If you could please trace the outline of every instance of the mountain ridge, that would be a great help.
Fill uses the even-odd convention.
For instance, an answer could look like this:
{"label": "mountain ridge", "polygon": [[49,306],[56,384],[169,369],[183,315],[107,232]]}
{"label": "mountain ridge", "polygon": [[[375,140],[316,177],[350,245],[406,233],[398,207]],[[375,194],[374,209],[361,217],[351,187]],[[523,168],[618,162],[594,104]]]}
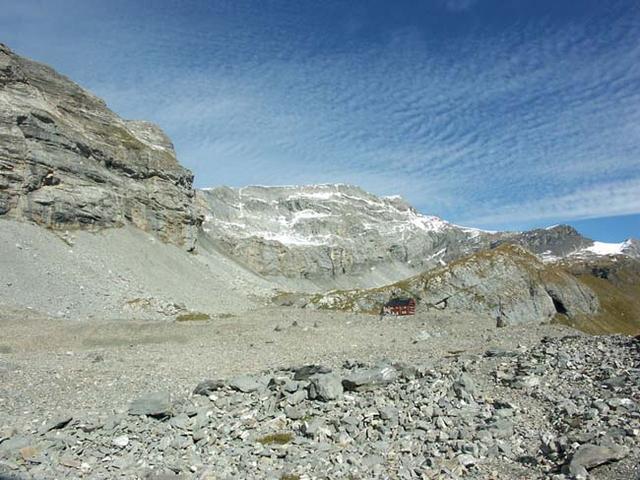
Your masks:
{"label": "mountain ridge", "polygon": [[[294,278],[312,278],[367,277],[377,269],[395,269],[399,273],[389,280],[395,280],[433,268],[474,252],[494,248],[505,243],[514,243],[523,246],[547,261],[557,261],[570,255],[599,254],[588,249],[596,245],[604,245],[585,237],[567,224],[521,232],[498,232],[457,225],[435,216],[422,214],[400,196],[379,197],[349,183],[312,185],[215,187],[199,190],[197,194],[205,220],[202,227],[220,249],[258,273],[267,276],[282,276]],[[631,248],[616,253],[636,255]]]}
{"label": "mountain ridge", "polygon": [[[567,226],[523,232],[495,232],[456,225],[435,216],[420,213],[400,196],[378,197],[350,184],[325,184],[305,186],[266,186],[193,188],[193,174],[178,163],[171,141],[158,126],[145,121],[125,121],[108,109],[105,102],[48,66],[19,56],[2,44],[0,52],[0,216],[31,221],[55,230],[112,228],[130,224],[152,233],[162,240],[195,250],[198,238],[205,238],[222,252],[261,275],[294,279],[309,279],[323,286],[339,280],[359,282],[364,286],[396,280],[474,252],[512,241],[552,259],[595,245]],[[628,254],[638,255],[640,249],[630,247]]]}
{"label": "mountain ridge", "polygon": [[490,250],[475,252],[439,268],[427,271],[393,284],[376,288],[329,292],[310,297],[306,307],[378,314],[387,299],[395,297],[410,297],[416,299],[419,309],[429,309],[462,311],[497,317],[505,324],[532,323],[543,323],[552,320],[558,312],[572,318],[599,312],[599,303],[595,294],[588,288],[562,269],[542,262],[538,257],[519,245],[504,244]]}

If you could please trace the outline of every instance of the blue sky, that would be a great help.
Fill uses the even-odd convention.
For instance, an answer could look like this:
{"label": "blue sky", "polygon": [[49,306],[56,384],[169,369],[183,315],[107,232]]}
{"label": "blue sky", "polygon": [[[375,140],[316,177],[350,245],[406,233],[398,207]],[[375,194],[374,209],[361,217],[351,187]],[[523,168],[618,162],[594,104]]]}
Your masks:
{"label": "blue sky", "polygon": [[173,139],[180,161],[195,172],[197,186],[263,184],[354,183],[376,194],[401,194],[422,211],[459,223],[493,229],[522,229],[564,222],[574,224],[596,239],[614,241],[640,235],[640,3],[636,1],[481,0],[359,1],[260,1],[228,0],[196,1],[0,0],[0,40],[21,54],[49,64],[105,99],[111,108],[126,118],[150,119],[162,126]]}

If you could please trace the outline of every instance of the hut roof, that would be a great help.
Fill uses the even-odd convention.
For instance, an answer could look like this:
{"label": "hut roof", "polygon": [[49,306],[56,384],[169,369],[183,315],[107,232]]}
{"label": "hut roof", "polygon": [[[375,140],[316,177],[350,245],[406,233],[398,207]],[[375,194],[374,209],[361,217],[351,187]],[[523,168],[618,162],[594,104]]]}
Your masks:
{"label": "hut roof", "polygon": [[390,300],[384,305],[387,307],[392,307],[407,306],[413,303],[415,303],[415,300],[411,298],[394,298]]}

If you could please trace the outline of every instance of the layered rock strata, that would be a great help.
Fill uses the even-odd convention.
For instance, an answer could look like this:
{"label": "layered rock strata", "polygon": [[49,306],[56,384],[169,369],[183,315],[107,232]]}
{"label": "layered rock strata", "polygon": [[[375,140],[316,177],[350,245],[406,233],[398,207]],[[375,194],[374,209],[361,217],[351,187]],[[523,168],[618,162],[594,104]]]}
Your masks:
{"label": "layered rock strata", "polygon": [[165,241],[194,249],[200,220],[194,205],[193,175],[178,163],[172,143],[159,127],[144,121],[125,121],[109,109],[103,101],[45,65],[18,56],[0,43],[0,215],[33,222],[54,229],[118,227],[128,223],[153,233]]}

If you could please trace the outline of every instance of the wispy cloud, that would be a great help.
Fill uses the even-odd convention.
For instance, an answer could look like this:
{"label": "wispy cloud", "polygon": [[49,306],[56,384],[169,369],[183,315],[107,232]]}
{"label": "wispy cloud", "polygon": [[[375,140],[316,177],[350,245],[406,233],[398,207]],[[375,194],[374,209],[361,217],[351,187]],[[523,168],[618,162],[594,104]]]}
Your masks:
{"label": "wispy cloud", "polygon": [[480,209],[474,214],[473,222],[482,225],[490,225],[507,226],[521,223],[523,218],[529,218],[539,222],[552,222],[560,218],[557,212],[571,212],[573,219],[584,219],[634,214],[640,211],[640,179],[635,179],[606,183],[599,183],[593,186],[560,195],[551,195],[505,206],[499,210],[495,210],[488,208]]}
{"label": "wispy cloud", "polygon": [[[339,2],[312,7],[304,2],[258,10],[249,2],[189,2],[184,8],[169,2],[162,8],[119,16],[97,2],[79,2],[76,6],[88,24],[76,27],[59,12],[45,18],[21,10],[23,31],[12,33],[17,48],[54,64],[101,95],[123,116],[154,119],[171,134],[182,162],[195,171],[199,186],[333,182],[352,182],[379,194],[401,193],[426,213],[436,213],[454,221],[487,226],[640,213],[640,11],[630,2],[615,3],[616,8],[591,6],[591,12],[555,20],[542,14],[498,21],[494,28],[457,15],[436,16],[443,10],[483,12],[486,3],[469,0],[443,0],[425,14],[424,25],[391,20],[403,12],[390,12],[389,22],[368,16],[366,10]],[[21,34],[29,29],[42,35],[30,43]],[[42,34],[57,38],[47,48]],[[11,22],[0,26],[11,35]]]}

